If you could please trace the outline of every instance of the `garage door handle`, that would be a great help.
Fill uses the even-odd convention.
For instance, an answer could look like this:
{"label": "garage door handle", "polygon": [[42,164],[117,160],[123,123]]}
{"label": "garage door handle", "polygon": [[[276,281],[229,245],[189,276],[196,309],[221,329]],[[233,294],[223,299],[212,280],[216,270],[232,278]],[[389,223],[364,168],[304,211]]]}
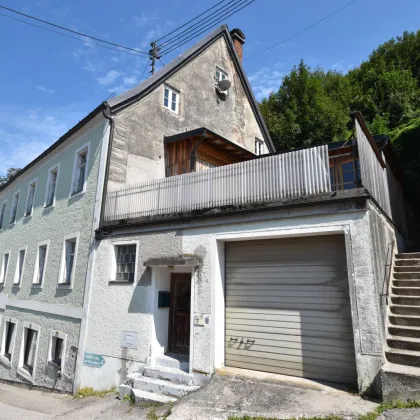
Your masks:
{"label": "garage door handle", "polygon": [[230,341],[237,342],[238,340],[238,338],[231,337],[230,340]]}
{"label": "garage door handle", "polygon": [[255,340],[252,340],[248,339],[246,343],[246,345],[250,344],[254,344],[255,342]]}

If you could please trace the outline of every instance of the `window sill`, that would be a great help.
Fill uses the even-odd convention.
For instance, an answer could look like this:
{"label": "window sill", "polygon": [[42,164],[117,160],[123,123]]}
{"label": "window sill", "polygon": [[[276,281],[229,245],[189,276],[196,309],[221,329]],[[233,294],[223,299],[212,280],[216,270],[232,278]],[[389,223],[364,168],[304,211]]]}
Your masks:
{"label": "window sill", "polygon": [[0,362],[4,365],[8,367],[11,367],[11,360],[10,360],[6,357],[4,355],[0,355]]}
{"label": "window sill", "polygon": [[32,286],[33,289],[41,289],[43,288],[43,284],[41,283],[33,283]]}
{"label": "window sill", "polygon": [[134,281],[123,281],[109,280],[108,284],[109,282],[110,286],[111,284],[120,285],[133,285],[134,283]]}
{"label": "window sill", "polygon": [[19,289],[21,288],[21,284],[19,283],[13,283],[12,288],[13,289]]}
{"label": "window sill", "polygon": [[26,370],[22,367],[19,367],[16,372],[17,372],[17,374],[21,376],[27,380],[31,382],[33,382],[33,376]]}
{"label": "window sill", "polygon": [[62,289],[67,290],[72,289],[72,284],[70,283],[58,283],[57,287],[58,289]]}
{"label": "window sill", "polygon": [[24,220],[27,220],[31,218],[33,214],[31,212],[30,214],[24,215]]}
{"label": "window sill", "polygon": [[69,196],[69,200],[76,198],[80,196],[83,196],[86,192],[86,190],[81,190],[83,191],[73,193]]}
{"label": "window sill", "polygon": [[62,369],[62,366],[51,360],[50,360],[47,362],[49,366],[54,367],[56,369]]}
{"label": "window sill", "polygon": [[55,202],[54,204],[48,205],[44,205],[44,210],[49,210],[54,208],[55,206]]}

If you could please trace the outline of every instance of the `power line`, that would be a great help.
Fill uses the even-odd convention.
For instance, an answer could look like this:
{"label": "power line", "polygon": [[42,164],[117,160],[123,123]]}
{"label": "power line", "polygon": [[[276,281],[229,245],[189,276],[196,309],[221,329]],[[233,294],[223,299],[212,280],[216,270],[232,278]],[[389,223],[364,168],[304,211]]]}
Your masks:
{"label": "power line", "polygon": [[181,29],[187,25],[205,14],[209,11],[213,9],[217,6],[225,1],[226,0],[221,0],[221,1],[217,3],[213,6],[194,18],[187,22],[181,26],[177,28],[160,38],[155,41],[156,43],[170,35]]}
{"label": "power line", "polygon": [[166,55],[189,42],[191,40],[207,31],[209,27],[215,26],[219,23],[225,20],[251,4],[257,0],[252,0],[247,3],[241,7],[235,10],[226,16],[221,17],[218,21],[214,22],[215,23],[208,24],[202,28],[199,28],[204,29],[197,33],[191,34],[191,36],[183,42],[180,43],[175,45],[176,46],[169,47],[169,49],[162,51],[161,56],[162,56]]}
{"label": "power line", "polygon": [[282,40],[251,56],[243,59],[243,61],[249,60],[263,53],[268,51],[273,48],[274,48],[279,45],[286,42],[291,39],[295,37],[316,26],[331,17],[348,7],[357,1],[358,0],[352,0],[352,1],[319,20],[316,22],[286,38]]}
{"label": "power line", "polygon": [[[197,28],[198,25],[212,17],[212,15],[209,15],[194,24],[180,33],[172,37],[158,46],[161,48],[165,47],[168,45],[178,41],[180,37],[181,38],[185,38],[186,35]],[[240,3],[247,0],[230,0],[228,3],[218,10],[213,13],[213,15],[219,15],[223,13],[228,12]],[[228,7],[232,3],[236,3],[230,7]],[[205,22],[205,24],[209,22]]]}
{"label": "power line", "polygon": [[103,45],[76,37],[46,28],[39,25],[34,24],[21,19],[17,18],[1,13],[0,12],[0,16],[2,16],[28,25],[33,27],[53,33],[59,35],[79,41],[85,43],[107,49],[112,51],[119,52],[131,55],[138,56],[138,54],[123,50],[121,50]]}
{"label": "power line", "polygon": [[63,30],[100,42],[127,50],[148,55],[146,52],[136,49],[131,48],[104,40],[76,31],[67,28],[47,21],[41,19],[4,6],[0,6],[0,8],[7,10],[10,12],[18,14],[26,17],[43,23]]}
{"label": "power line", "polygon": [[1,13],[0,12],[0,16],[2,16],[28,25],[33,27],[53,33],[59,35],[79,41],[85,43],[107,49],[112,51],[119,52],[131,55],[138,56],[138,54],[132,53],[128,51],[122,50],[120,50],[103,45],[76,37],[56,31],[47,28],[28,22],[21,19],[17,18]]}

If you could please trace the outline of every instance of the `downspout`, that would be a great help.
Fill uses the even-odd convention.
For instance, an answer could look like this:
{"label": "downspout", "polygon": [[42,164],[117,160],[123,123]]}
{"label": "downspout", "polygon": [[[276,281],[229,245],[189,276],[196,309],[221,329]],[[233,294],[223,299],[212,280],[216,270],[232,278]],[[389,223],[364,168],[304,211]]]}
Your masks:
{"label": "downspout", "polygon": [[107,154],[105,172],[103,189],[101,207],[100,215],[99,230],[103,226],[104,211],[106,199],[108,180],[109,176],[109,171],[111,156],[113,143],[115,123],[112,114],[111,109],[108,103],[104,101],[104,108],[102,112],[105,118],[109,121],[110,127],[110,133],[109,144]]}

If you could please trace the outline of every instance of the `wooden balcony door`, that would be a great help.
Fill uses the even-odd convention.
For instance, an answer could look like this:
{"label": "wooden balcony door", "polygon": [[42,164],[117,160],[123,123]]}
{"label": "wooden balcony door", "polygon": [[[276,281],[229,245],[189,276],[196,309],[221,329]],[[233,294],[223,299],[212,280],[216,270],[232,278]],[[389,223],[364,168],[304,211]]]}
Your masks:
{"label": "wooden balcony door", "polygon": [[191,303],[191,273],[171,273],[171,297],[169,321],[169,326],[168,349],[170,353],[174,353],[186,355],[189,355],[190,337],[190,325]]}

